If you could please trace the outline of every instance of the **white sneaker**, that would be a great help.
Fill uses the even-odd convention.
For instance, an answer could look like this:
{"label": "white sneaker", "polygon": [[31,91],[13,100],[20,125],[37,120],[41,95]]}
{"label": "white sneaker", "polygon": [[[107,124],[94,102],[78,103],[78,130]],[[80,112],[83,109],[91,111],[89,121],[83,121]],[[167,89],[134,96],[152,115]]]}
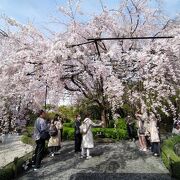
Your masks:
{"label": "white sneaker", "polygon": [[51,157],[54,157],[54,153],[53,154],[52,152]]}
{"label": "white sneaker", "polygon": [[87,156],[86,159],[91,159],[93,157],[91,156]]}
{"label": "white sneaker", "polygon": [[34,171],[37,171],[38,169],[39,168],[34,168]]}
{"label": "white sneaker", "polygon": [[81,160],[82,159],[86,157],[83,155],[80,156]]}

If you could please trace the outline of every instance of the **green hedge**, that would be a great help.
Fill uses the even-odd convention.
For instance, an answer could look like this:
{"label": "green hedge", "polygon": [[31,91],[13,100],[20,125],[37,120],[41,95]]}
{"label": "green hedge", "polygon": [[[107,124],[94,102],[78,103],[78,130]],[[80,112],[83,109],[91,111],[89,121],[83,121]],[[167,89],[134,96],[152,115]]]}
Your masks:
{"label": "green hedge", "polygon": [[175,154],[174,150],[174,146],[175,144],[180,142],[180,136],[175,136],[173,137],[172,137],[168,139],[163,142],[161,150],[162,150],[161,155],[162,155],[162,159],[165,165],[169,170],[172,176],[176,178],[180,179],[180,157]]}
{"label": "green hedge", "polygon": [[116,120],[115,123],[117,129],[122,129],[127,130],[127,127],[126,122],[124,118],[120,118]]}
{"label": "green hedge", "polygon": [[113,139],[118,140],[126,139],[127,137],[127,130],[123,129],[107,128],[92,128],[93,135],[96,139],[96,137],[109,138]]}
{"label": "green hedge", "polygon": [[[92,130],[94,138],[100,137],[103,138],[109,138],[113,139],[118,140],[126,139],[127,137],[127,130],[123,129],[106,128],[92,128]],[[66,127],[64,127],[63,130],[63,139],[66,140],[74,140],[74,128]]]}
{"label": "green hedge", "polygon": [[[108,138],[118,140],[126,139],[128,136],[126,123],[124,119],[121,118],[115,121],[114,121],[116,125],[116,128],[92,128],[92,130],[94,138],[99,138],[97,137],[104,138]],[[74,122],[69,122],[71,123],[64,123],[63,134],[63,139],[68,140],[74,140]]]}
{"label": "green hedge", "polygon": [[74,128],[68,127],[64,127],[63,130],[63,139],[66,140],[74,140]]}
{"label": "green hedge", "polygon": [[74,123],[76,122],[66,122],[68,123],[63,123],[64,128],[65,127],[69,127],[73,128],[74,127]]}
{"label": "green hedge", "polygon": [[[98,137],[105,138],[109,138],[117,140],[126,139],[127,137],[127,127],[124,119],[119,119],[115,121],[114,121],[116,125],[116,128],[92,128],[92,131],[95,138]],[[64,125],[63,132],[63,139],[66,140],[74,140],[74,123],[73,121],[71,122],[62,124]],[[34,142],[32,138],[33,131],[33,127],[32,126],[28,126],[30,127],[27,127],[27,131],[22,134],[21,140],[23,143],[30,144],[32,145]]]}

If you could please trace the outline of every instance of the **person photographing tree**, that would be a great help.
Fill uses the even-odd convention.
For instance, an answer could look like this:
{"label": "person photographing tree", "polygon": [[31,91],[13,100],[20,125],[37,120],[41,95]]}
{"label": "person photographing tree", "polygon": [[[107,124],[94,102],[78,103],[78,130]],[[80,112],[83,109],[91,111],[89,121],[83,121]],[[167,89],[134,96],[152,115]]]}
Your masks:
{"label": "person photographing tree", "polygon": [[86,117],[83,122],[81,126],[80,125],[80,130],[82,134],[82,143],[81,158],[84,158],[85,156],[85,148],[86,150],[86,159],[90,159],[91,158],[90,153],[90,149],[94,148],[93,134],[92,133],[91,127],[94,126],[102,126],[103,124],[103,122],[101,122],[98,124],[94,123],[90,118],[90,114],[88,113],[87,112]]}

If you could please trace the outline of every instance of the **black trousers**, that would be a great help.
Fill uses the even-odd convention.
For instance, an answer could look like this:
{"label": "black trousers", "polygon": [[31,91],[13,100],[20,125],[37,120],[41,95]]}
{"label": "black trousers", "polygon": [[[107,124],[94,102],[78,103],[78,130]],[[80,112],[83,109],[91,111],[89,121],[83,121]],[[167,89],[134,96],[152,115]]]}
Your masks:
{"label": "black trousers", "polygon": [[152,147],[151,148],[153,149],[151,149],[153,153],[155,153],[159,155],[160,155],[160,143],[158,142],[152,142]]}
{"label": "black trousers", "polygon": [[133,127],[131,125],[127,125],[127,128],[129,139],[133,139]]}
{"label": "black trousers", "polygon": [[44,156],[45,144],[45,140],[41,139],[37,140],[36,141],[36,145],[34,159],[34,164],[36,168],[39,168],[42,160]]}
{"label": "black trousers", "polygon": [[63,129],[60,129],[61,141],[62,143],[63,137]]}
{"label": "black trousers", "polygon": [[75,152],[81,152],[81,147],[82,135],[80,134],[75,134]]}

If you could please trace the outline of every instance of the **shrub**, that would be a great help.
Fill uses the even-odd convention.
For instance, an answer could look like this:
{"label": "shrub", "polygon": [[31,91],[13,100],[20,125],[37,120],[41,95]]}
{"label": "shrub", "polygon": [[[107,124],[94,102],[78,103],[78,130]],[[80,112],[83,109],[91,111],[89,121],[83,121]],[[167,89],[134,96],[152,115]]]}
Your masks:
{"label": "shrub", "polygon": [[[127,129],[126,124],[124,119],[118,119],[120,120],[116,121],[116,128],[92,128],[92,131],[94,138],[108,138],[118,140],[126,139],[127,137]],[[64,123],[63,134],[63,139],[68,140],[73,140],[74,138],[74,128],[71,128],[74,126],[74,122],[70,122],[72,123]]]}
{"label": "shrub", "polygon": [[127,136],[127,131],[122,129],[108,128],[93,128],[92,131],[95,138],[98,137],[109,138],[119,140],[125,139]]}
{"label": "shrub", "polygon": [[126,139],[128,137],[127,130],[123,129],[117,129],[117,138],[115,139],[119,140]]}
{"label": "shrub", "polygon": [[66,127],[64,127],[63,130],[63,139],[68,140],[74,140],[74,128]]}
{"label": "shrub", "polygon": [[34,140],[32,139],[34,127],[32,126],[27,126],[26,129],[25,133],[24,131],[22,137],[21,136],[21,140],[23,143],[33,145],[34,144]]}
{"label": "shrub", "polygon": [[65,127],[69,127],[74,128],[74,122],[67,122],[62,125]]}
{"label": "shrub", "polygon": [[114,120],[110,120],[108,126],[108,128],[114,128],[114,125],[115,121]]}
{"label": "shrub", "polygon": [[27,136],[29,135],[22,135],[21,140],[23,143],[33,145],[34,143],[33,139],[32,138],[32,137]]}
{"label": "shrub", "polygon": [[116,120],[115,123],[117,129],[122,129],[127,130],[127,127],[125,119],[121,118],[120,118]]}
{"label": "shrub", "polygon": [[174,146],[175,144],[180,142],[180,136],[176,136],[172,137],[164,141],[164,142],[161,149],[162,149],[161,156],[162,154],[162,159],[165,165],[169,170],[172,176],[179,179],[180,177],[180,170],[179,172],[180,166],[180,157],[177,156],[174,151]]}
{"label": "shrub", "polygon": [[32,137],[34,128],[33,126],[27,126],[27,131],[29,136]]}

